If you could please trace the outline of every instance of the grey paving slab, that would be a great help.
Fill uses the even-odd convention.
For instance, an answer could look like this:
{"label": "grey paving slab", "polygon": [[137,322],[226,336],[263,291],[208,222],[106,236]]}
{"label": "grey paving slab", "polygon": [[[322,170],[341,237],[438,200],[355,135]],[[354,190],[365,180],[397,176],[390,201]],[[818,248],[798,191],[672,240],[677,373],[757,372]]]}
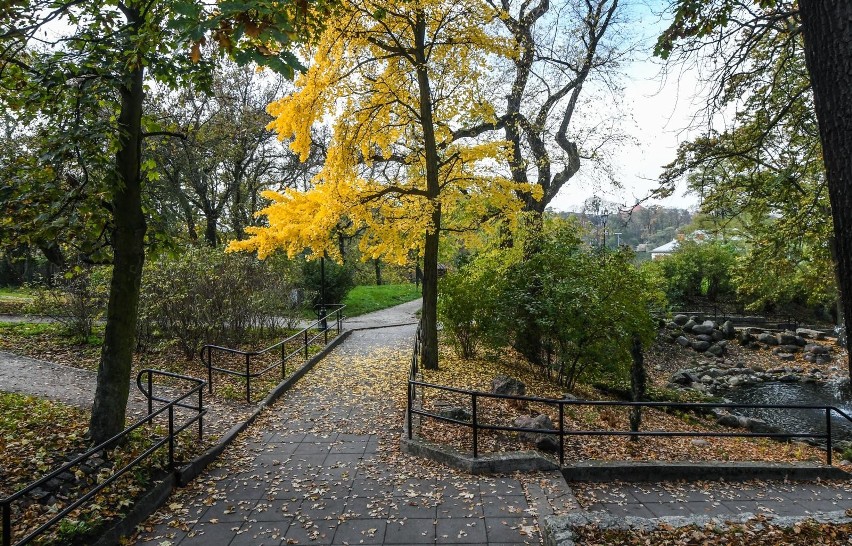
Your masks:
{"label": "grey paving slab", "polygon": [[407,545],[434,544],[436,536],[435,523],[434,518],[410,518],[402,520],[396,521],[388,523],[385,531],[384,544]]}

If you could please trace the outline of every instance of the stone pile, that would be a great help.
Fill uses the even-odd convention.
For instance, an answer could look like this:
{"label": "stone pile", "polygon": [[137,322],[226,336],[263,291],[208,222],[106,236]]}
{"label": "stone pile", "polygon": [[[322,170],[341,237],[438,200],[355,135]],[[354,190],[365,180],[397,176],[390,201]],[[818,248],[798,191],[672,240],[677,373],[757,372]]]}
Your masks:
{"label": "stone pile", "polygon": [[667,324],[662,335],[672,342],[700,353],[705,353],[721,359],[727,354],[727,346],[730,341],[736,339],[744,347],[752,349],[769,349],[782,360],[787,361],[795,360],[797,354],[802,353],[805,361],[817,364],[825,364],[831,361],[831,351],[828,346],[812,342],[826,339],[825,333],[815,330],[800,328],[795,331],[775,331],[754,327],[736,329],[729,320],[719,325],[713,320],[703,320],[700,316],[674,315],[671,322]]}
{"label": "stone pile", "polygon": [[727,321],[720,325],[710,320],[703,320],[699,317],[683,315],[675,315],[670,323],[666,324],[666,334],[670,340],[685,348],[691,348],[698,353],[708,353],[714,356],[721,357],[725,355],[728,342],[736,337],[737,333],[732,323]]}
{"label": "stone pile", "polygon": [[813,369],[806,372],[801,367],[789,366],[780,366],[768,369],[758,367],[752,368],[747,367],[741,362],[734,363],[729,359],[719,362],[705,363],[696,367],[677,371],[669,379],[669,388],[690,388],[712,396],[734,387],[744,387],[765,382],[789,382],[822,383],[828,379],[820,369]]}

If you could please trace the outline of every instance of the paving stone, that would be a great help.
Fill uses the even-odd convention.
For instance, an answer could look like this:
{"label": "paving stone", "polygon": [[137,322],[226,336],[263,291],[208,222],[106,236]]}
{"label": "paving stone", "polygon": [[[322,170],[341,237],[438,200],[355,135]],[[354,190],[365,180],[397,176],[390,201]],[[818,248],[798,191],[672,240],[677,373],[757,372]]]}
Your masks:
{"label": "paving stone", "polygon": [[325,522],[319,522],[307,529],[295,519],[286,532],[284,540],[288,540],[296,541],[295,544],[313,544],[328,545],[332,543],[336,528],[336,525]]}
{"label": "paving stone", "polygon": [[437,520],[436,529],[436,543],[441,544],[466,544],[487,543],[486,528],[485,530],[484,520],[474,520],[462,518],[456,518],[454,519],[441,519]]}
{"label": "paving stone", "polygon": [[445,497],[444,501],[437,506],[437,517],[449,518],[450,517],[484,517],[484,512],[482,504],[479,499],[460,499],[452,498],[448,499]]}
{"label": "paving stone", "polygon": [[504,496],[497,496],[483,495],[481,499],[485,517],[498,516],[515,516],[524,515],[524,510],[529,508],[525,497],[520,495]]}
{"label": "paving stone", "polygon": [[384,519],[355,519],[342,522],[337,526],[333,544],[382,544],[384,540],[385,530],[387,523]]}
{"label": "paving stone", "polygon": [[488,543],[501,542],[521,542],[529,536],[523,530],[525,526],[530,526],[533,521],[523,518],[484,518]]}
{"label": "paving stone", "polygon": [[633,516],[637,517],[650,518],[654,517],[654,514],[641,504],[637,504],[631,503],[623,505],[606,503],[599,505],[606,511],[616,516]]}
{"label": "paving stone", "polygon": [[436,535],[434,518],[410,518],[399,521],[392,521],[387,524],[384,541],[385,544],[413,545],[418,544],[434,544]]}
{"label": "paving stone", "polygon": [[220,501],[206,509],[199,518],[199,521],[208,521],[211,519],[217,519],[221,522],[235,522],[242,521],[248,518],[255,508],[259,501],[252,499],[239,501],[230,500]]}

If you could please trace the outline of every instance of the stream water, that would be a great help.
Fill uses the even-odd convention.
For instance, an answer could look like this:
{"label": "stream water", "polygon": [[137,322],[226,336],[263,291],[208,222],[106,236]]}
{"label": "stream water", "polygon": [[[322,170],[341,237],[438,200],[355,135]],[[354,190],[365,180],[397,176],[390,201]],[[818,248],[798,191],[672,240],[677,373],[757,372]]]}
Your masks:
{"label": "stream water", "polygon": [[[823,385],[808,383],[765,383],[743,388],[737,388],[726,391],[723,396],[736,403],[753,404],[804,405],[817,406],[831,406],[836,407],[852,417],[852,393],[848,382],[843,383],[831,382]],[[826,430],[826,411],[818,410],[742,409],[738,409],[736,413],[750,417],[760,419],[785,431],[824,434]],[[832,441],[845,440],[852,440],[852,422],[832,411]]]}

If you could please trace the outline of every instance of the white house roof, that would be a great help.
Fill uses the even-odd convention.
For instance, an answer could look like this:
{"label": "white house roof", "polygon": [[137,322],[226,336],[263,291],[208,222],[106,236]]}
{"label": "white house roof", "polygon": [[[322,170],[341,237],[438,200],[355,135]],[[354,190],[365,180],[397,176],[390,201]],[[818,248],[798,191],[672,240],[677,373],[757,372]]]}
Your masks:
{"label": "white house roof", "polygon": [[676,240],[669,241],[670,242],[658,247],[651,250],[651,253],[673,253],[678,247],[680,243]]}

